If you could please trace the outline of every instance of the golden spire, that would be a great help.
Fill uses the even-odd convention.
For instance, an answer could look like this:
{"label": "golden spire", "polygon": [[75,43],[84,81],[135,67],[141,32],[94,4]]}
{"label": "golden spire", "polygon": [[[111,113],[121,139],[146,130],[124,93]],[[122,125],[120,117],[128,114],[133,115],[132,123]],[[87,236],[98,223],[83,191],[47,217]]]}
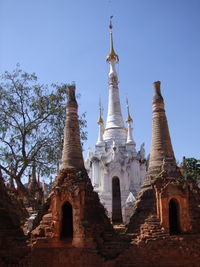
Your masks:
{"label": "golden spire", "polygon": [[112,30],[113,26],[112,25],[112,20],[113,16],[110,16],[110,22],[109,26],[110,30],[110,52],[106,59],[107,63],[108,62],[114,61],[117,62],[119,61],[119,58],[117,54],[115,53],[113,45],[113,41]]}
{"label": "golden spire", "polygon": [[127,112],[128,118],[127,116],[126,122],[129,123],[133,122],[133,120],[130,114],[129,107],[128,99],[126,96],[126,102]]}
{"label": "golden spire", "polygon": [[103,112],[101,102],[101,97],[99,100],[99,118],[97,122],[99,125],[102,124],[104,124],[104,119],[103,121],[102,114]]}

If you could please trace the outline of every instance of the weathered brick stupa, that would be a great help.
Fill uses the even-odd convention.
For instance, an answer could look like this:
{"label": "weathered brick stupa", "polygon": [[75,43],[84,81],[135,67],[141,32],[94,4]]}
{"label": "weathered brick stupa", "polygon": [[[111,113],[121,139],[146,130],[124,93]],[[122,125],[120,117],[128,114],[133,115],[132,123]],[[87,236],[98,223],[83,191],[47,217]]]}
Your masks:
{"label": "weathered brick stupa", "polygon": [[75,95],[75,85],[71,85],[67,87],[68,95],[67,93],[68,98],[66,110],[66,122],[64,132],[64,140],[62,158],[59,173],[55,181],[54,186],[49,198],[45,204],[46,209],[38,225],[32,232],[32,247],[62,247],[71,246],[79,248],[97,248],[102,242],[103,237],[108,233],[113,234],[113,229],[108,218],[105,213],[104,207],[100,203],[97,193],[93,191],[93,188],[84,166],[82,151],[80,140],[80,134],[77,111],[78,107]]}
{"label": "weathered brick stupa", "polygon": [[171,142],[167,119],[166,117],[163,97],[162,97],[160,89],[160,81],[158,81],[153,83],[154,87],[154,94],[152,104],[153,117],[152,122],[152,142],[150,155],[148,172],[143,186],[150,184],[152,179],[153,181],[162,170],[160,169],[165,166],[169,174],[169,171],[172,177],[181,177],[179,169],[176,164],[176,162]]}
{"label": "weathered brick stupa", "polygon": [[200,197],[198,188],[194,183],[185,180],[176,164],[168,127],[168,124],[165,112],[164,101],[160,89],[160,82],[158,81],[153,83],[154,87],[154,93],[152,105],[153,112],[152,129],[152,143],[148,171],[145,178],[144,183],[136,201],[133,215],[128,226],[128,232],[141,232],[141,237],[149,237],[155,233],[161,237],[163,237],[168,234],[191,233],[200,233],[200,210],[199,205]]}

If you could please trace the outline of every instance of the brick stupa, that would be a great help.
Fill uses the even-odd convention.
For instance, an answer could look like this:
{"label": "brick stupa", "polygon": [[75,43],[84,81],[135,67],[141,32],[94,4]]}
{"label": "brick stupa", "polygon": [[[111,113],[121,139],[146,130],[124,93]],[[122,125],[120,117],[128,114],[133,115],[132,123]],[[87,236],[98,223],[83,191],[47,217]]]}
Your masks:
{"label": "brick stupa", "polygon": [[101,244],[104,237],[108,232],[112,233],[113,229],[102,205],[99,200],[97,193],[93,191],[93,188],[84,166],[82,151],[80,140],[80,134],[77,109],[78,110],[75,94],[75,85],[71,85],[67,87],[68,92],[67,93],[68,98],[66,110],[66,120],[64,132],[64,140],[62,157],[61,161],[60,170],[54,184],[53,190],[44,206],[45,208],[45,212],[43,212],[43,216],[39,215],[36,225],[37,226],[32,232],[32,243],[33,247],[64,247],[71,244],[73,247],[84,248],[96,248]]}
{"label": "brick stupa", "polygon": [[200,211],[198,207],[198,203],[200,199],[199,190],[195,183],[191,182],[185,180],[177,166],[174,154],[170,136],[163,98],[161,94],[160,85],[160,81],[158,81],[153,83],[154,89],[154,93],[152,105],[153,114],[152,127],[152,143],[148,170],[141,191],[139,192],[137,200],[135,204],[134,211],[128,226],[128,232],[141,232],[141,238],[153,237],[158,236],[164,239],[168,234],[191,233],[200,233]]}

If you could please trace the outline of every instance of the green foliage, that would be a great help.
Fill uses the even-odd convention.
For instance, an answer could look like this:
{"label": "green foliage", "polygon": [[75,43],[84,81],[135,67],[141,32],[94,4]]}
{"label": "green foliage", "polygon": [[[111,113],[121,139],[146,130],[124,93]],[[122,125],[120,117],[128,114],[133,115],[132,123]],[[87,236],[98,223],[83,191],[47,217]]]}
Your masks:
{"label": "green foliage", "polygon": [[200,180],[200,161],[199,159],[191,158],[187,158],[185,159],[186,167],[186,178],[188,179],[192,179],[197,181]]}
{"label": "green foliage", "polygon": [[[15,179],[18,185],[21,185],[21,181],[22,177],[28,174],[32,165],[35,162],[37,166],[37,171],[42,176],[50,176],[50,174],[56,172],[61,156],[65,120],[66,98],[66,85],[53,84],[49,86],[38,83],[36,75],[23,72],[18,66],[12,73],[6,72],[1,76],[0,89],[0,167],[7,177],[11,177]],[[87,139],[87,132],[85,132],[86,122],[85,113],[80,116],[80,125],[82,142]]]}

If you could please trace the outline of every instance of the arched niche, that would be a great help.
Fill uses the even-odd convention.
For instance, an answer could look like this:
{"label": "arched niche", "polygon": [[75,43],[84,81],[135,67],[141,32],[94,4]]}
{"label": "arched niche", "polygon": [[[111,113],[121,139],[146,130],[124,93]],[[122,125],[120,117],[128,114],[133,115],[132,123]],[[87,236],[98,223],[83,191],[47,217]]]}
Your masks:
{"label": "arched niche", "polygon": [[112,180],[112,222],[115,223],[122,223],[122,217],[121,200],[120,182],[120,181],[118,177],[113,177]]}
{"label": "arched niche", "polygon": [[63,239],[73,238],[73,212],[72,205],[67,201],[63,204],[62,209],[61,227],[61,231],[60,238]]}
{"label": "arched niche", "polygon": [[169,202],[169,231],[171,235],[179,234],[181,232],[180,227],[180,206],[178,200],[174,198],[172,198]]}

